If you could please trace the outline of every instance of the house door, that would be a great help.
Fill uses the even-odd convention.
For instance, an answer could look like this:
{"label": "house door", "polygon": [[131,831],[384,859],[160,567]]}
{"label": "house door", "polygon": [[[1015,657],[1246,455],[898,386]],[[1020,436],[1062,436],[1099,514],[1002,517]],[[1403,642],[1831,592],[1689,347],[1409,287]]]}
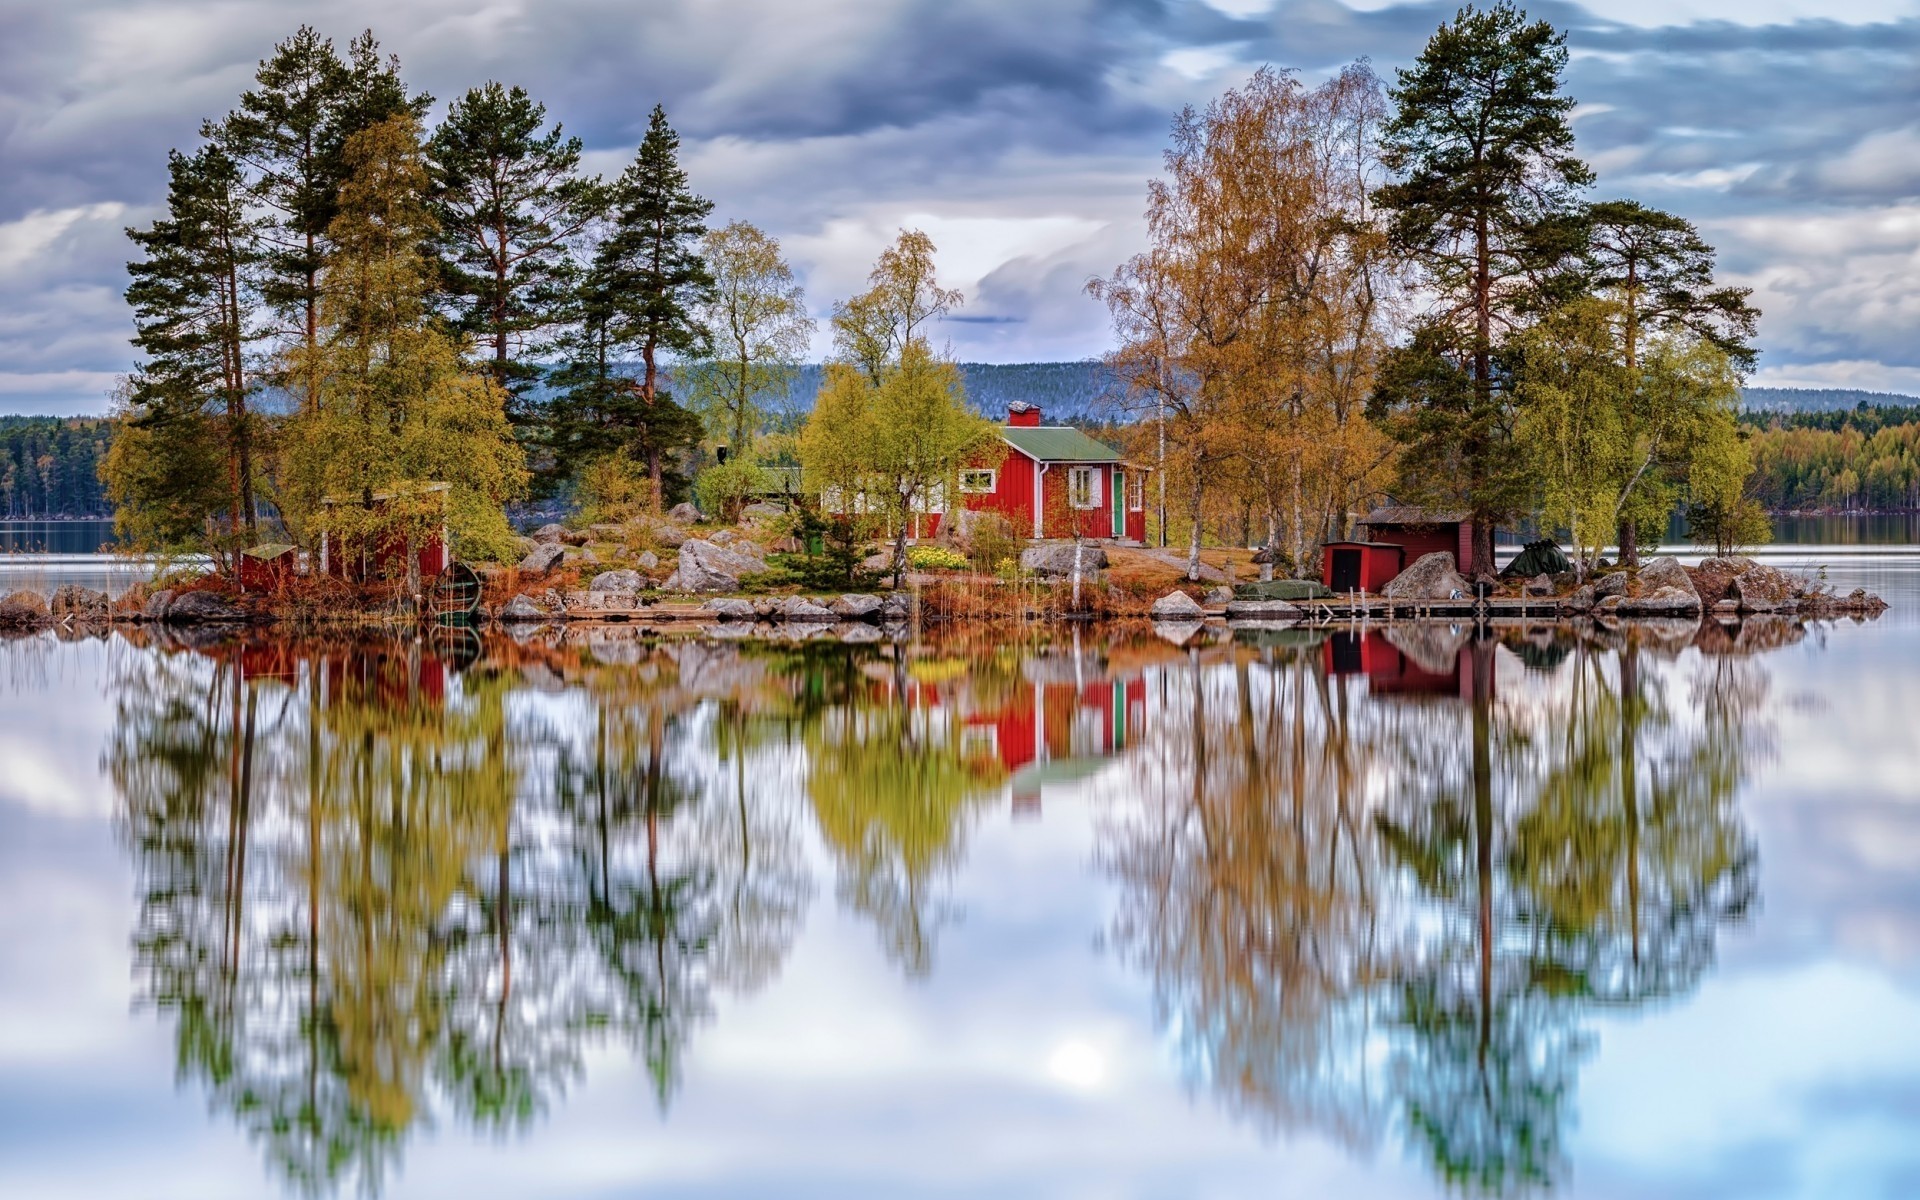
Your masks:
{"label": "house door", "polygon": [[1120,469],[1114,468],[1111,473],[1112,536],[1117,539],[1125,538],[1124,507],[1125,477]]}
{"label": "house door", "polygon": [[1330,579],[1330,587],[1336,593],[1356,591],[1360,588],[1362,572],[1362,550],[1348,549],[1333,549]]}

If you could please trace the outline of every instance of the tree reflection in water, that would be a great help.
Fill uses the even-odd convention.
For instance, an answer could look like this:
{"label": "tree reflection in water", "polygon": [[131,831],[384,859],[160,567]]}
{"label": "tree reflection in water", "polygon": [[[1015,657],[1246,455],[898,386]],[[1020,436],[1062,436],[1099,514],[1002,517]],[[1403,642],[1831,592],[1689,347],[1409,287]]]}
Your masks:
{"label": "tree reflection in water", "polygon": [[1455,632],[1399,631],[1349,642],[1267,647],[1193,661],[1135,769],[1144,803],[1108,828],[1101,861],[1124,886],[1113,939],[1123,955],[1153,976],[1162,1019],[1177,1033],[1192,1076],[1230,1107],[1277,1131],[1317,1130],[1364,1149],[1397,1135],[1459,1189],[1502,1195],[1550,1185],[1566,1173],[1562,1143],[1578,1068],[1594,1044],[1589,1019],[1600,1006],[1637,1006],[1686,993],[1711,963],[1718,931],[1744,918],[1755,897],[1755,855],[1735,798],[1764,742],[1765,677],[1750,657],[1702,656],[1692,679],[1669,646],[1516,639],[1517,657]]}
{"label": "tree reflection in water", "polygon": [[1196,1081],[1271,1131],[1319,1130],[1360,1151],[1403,1140],[1461,1189],[1501,1194],[1563,1177],[1562,1137],[1596,1012],[1684,996],[1710,966],[1718,933],[1753,905],[1756,865],[1735,798],[1764,743],[1766,679],[1726,638],[1684,655],[1650,636],[1611,644],[1515,633],[1508,648],[1433,627],[1339,638],[1291,633],[1266,646],[1101,645],[746,646],[627,638],[596,644],[251,641],[128,655],[116,684],[117,728],[105,758],[142,899],[133,939],[140,998],[173,1021],[180,1077],[247,1130],[282,1179],[308,1194],[377,1190],[433,1113],[500,1135],[526,1129],[580,1078],[588,1048],[619,1043],[644,1065],[663,1111],[677,1093],[689,1048],[724,996],[751,993],[777,977],[813,897],[807,842],[814,833],[843,907],[875,928],[885,954],[911,979],[931,974],[969,832],[993,802],[1032,812],[1042,786],[1123,754],[1135,786],[1105,811],[1099,863],[1122,884],[1111,941],[1155,981],[1159,1007]]}

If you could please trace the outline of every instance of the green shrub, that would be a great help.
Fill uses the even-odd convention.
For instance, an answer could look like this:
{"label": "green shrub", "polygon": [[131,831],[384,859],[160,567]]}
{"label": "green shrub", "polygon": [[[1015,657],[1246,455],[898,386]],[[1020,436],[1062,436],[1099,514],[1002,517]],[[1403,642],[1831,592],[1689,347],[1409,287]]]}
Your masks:
{"label": "green shrub", "polygon": [[723,524],[732,524],[738,521],[743,510],[755,494],[770,489],[768,474],[752,462],[734,460],[706,468],[695,481],[696,502],[703,513]]}

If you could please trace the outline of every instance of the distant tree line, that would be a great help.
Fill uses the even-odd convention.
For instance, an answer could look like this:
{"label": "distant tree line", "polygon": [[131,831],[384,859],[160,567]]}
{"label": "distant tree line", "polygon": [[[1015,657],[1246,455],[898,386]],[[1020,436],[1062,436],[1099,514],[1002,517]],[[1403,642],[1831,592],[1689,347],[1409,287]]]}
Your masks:
{"label": "distant tree line", "polygon": [[105,457],[111,440],[111,423],[98,418],[69,418],[0,416],[0,518],[54,518],[103,517],[111,514],[112,507],[99,476],[99,465]]}
{"label": "distant tree line", "polygon": [[1771,511],[1920,511],[1920,407],[1873,407],[1862,404],[1845,411],[1742,415],[1755,472],[1750,489],[1758,502]]}

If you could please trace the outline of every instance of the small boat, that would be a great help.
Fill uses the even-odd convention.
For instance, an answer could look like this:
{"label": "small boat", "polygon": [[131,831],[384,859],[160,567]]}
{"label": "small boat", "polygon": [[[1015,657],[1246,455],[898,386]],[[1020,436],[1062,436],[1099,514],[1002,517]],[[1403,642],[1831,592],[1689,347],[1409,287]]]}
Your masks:
{"label": "small boat", "polygon": [[474,570],[464,562],[453,562],[433,583],[430,602],[434,616],[440,621],[463,621],[472,619],[479,610],[484,589],[482,581]]}

